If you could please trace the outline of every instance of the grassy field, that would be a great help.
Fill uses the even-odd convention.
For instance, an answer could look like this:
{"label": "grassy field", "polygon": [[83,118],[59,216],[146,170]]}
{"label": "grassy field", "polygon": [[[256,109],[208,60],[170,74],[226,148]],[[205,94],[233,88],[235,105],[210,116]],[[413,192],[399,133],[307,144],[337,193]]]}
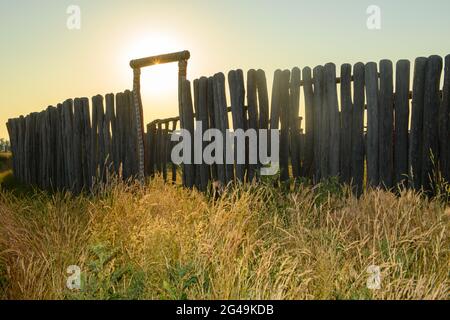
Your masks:
{"label": "grassy field", "polygon": [[[168,185],[157,179],[144,188],[117,183],[99,191],[97,195],[74,197],[68,194],[48,194],[36,191],[21,194],[3,189],[0,194],[0,299],[17,299],[448,299],[450,292],[449,268],[450,258],[450,209],[439,197],[432,201],[419,194],[405,192],[399,197],[383,191],[371,191],[358,200],[346,189],[331,182],[314,188],[304,187],[288,194],[272,187],[270,183],[257,187],[242,187],[231,189],[223,196],[218,198]],[[82,291],[71,291],[66,286],[67,268],[73,264],[82,269]],[[367,289],[368,268],[371,264],[381,268],[381,289],[373,290]]]}

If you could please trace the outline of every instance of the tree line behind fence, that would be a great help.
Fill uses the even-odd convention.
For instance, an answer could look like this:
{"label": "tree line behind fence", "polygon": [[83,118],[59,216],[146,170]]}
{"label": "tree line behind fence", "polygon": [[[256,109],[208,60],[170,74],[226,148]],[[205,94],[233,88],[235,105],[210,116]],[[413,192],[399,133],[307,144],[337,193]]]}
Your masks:
{"label": "tree line behind fence", "polygon": [[10,152],[10,142],[5,139],[1,138],[0,141],[0,152]]}
{"label": "tree line behind fence", "polygon": [[[174,144],[169,137],[179,125],[193,135],[196,120],[201,122],[203,132],[211,128],[219,129],[223,134],[228,129],[274,129],[280,131],[280,181],[286,184],[293,180],[307,179],[315,183],[337,176],[342,183],[352,183],[356,192],[360,193],[367,187],[409,187],[431,191],[438,172],[447,183],[450,179],[449,121],[450,115],[450,56],[445,57],[445,69],[441,56],[415,59],[414,67],[408,60],[401,60],[394,66],[392,62],[345,64],[340,67],[340,78],[333,63],[312,68],[275,71],[270,101],[265,72],[261,70],[248,70],[245,81],[242,69],[229,71],[228,82],[223,73],[197,79],[192,84],[187,80],[183,82],[179,117],[154,121],[147,125],[145,136],[145,174],[150,177],[160,172],[165,179],[177,181],[177,167],[170,164],[170,155]],[[91,187],[95,181],[105,181],[110,173],[118,173],[126,179],[138,174],[136,120],[133,116],[131,91],[119,94],[93,97],[90,111],[88,98],[68,100],[56,108],[50,107],[45,111],[8,121],[15,175],[19,180],[46,188],[69,189],[77,192]],[[210,164],[183,164],[181,177],[184,186],[205,191],[212,182],[219,182],[223,185],[237,181],[244,182],[258,180],[261,164]],[[304,103],[304,118],[299,117],[300,103]],[[226,87],[227,81],[231,102],[227,101]],[[231,111],[231,122],[228,115]]]}

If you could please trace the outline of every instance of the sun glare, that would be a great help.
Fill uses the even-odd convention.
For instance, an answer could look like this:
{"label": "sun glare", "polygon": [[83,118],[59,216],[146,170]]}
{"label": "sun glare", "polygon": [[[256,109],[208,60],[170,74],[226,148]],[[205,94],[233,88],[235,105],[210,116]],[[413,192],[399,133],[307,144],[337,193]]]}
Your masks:
{"label": "sun glare", "polygon": [[[176,94],[178,79],[178,66],[175,62],[170,64],[156,65],[142,69],[141,78],[141,91],[143,95],[159,95],[171,93]],[[183,50],[174,37],[161,34],[151,34],[138,37],[133,41],[132,41],[129,47],[124,49],[127,63],[131,60],[151,56],[174,52]]]}

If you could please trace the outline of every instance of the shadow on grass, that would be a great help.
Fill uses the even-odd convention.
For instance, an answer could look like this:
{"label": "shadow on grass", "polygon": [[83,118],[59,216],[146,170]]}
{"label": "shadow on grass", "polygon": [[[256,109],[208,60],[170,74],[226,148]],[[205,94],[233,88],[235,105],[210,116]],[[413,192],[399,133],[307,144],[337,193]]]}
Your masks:
{"label": "shadow on grass", "polygon": [[19,182],[14,176],[12,170],[8,170],[0,173],[0,191],[6,191],[11,193],[16,196],[30,196],[36,194],[36,189],[29,185]]}

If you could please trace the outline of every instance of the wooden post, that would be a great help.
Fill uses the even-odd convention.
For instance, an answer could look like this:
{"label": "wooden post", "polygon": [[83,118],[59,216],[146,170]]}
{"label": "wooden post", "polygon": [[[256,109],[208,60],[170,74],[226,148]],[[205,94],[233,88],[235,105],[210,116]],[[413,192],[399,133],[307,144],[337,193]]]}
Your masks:
{"label": "wooden post", "polygon": [[65,188],[72,191],[74,187],[75,178],[74,175],[74,166],[73,147],[73,139],[72,135],[73,131],[73,100],[69,99],[64,102],[62,110],[63,120],[64,125],[63,126],[64,148],[64,155],[66,183]]}
{"label": "wooden post", "polygon": [[[141,117],[138,118],[137,114],[134,109],[133,98],[133,93],[126,89],[125,94],[127,108],[128,136],[127,134],[128,156],[128,169],[129,177],[135,178],[140,176],[140,160],[139,141],[138,136],[143,133],[141,131],[138,135],[138,130],[139,122]],[[141,181],[143,181],[143,177],[140,177]]]}
{"label": "wooden post", "polygon": [[164,181],[167,182],[167,161],[168,155],[167,157],[168,147],[168,124],[169,123],[165,122],[164,127],[162,131],[162,137],[161,135],[162,141],[161,140],[162,148],[162,153],[161,151],[162,159],[162,173]]}
{"label": "wooden post", "polygon": [[163,155],[162,157],[163,149],[163,144],[162,146],[163,137],[162,139],[163,134],[163,130],[161,121],[158,121],[157,126],[157,130],[156,155],[156,163],[157,173],[162,174],[163,167],[162,163]]}
{"label": "wooden post", "polygon": [[[298,67],[292,68],[290,83],[290,94],[288,115],[288,119],[290,132],[289,141],[291,156],[292,173],[294,179],[298,179],[301,174],[300,143],[300,128],[298,123],[300,104],[301,71]],[[307,145],[305,149],[306,154],[305,157],[305,176],[309,175],[310,168],[312,160],[312,141],[308,141],[308,138],[312,138],[312,127],[308,127],[311,133],[306,140]],[[306,106],[307,112],[307,116],[311,117],[312,121],[312,110],[308,110],[313,106]]]}
{"label": "wooden post", "polygon": [[105,155],[107,159],[106,162],[106,170],[109,176],[114,171],[115,157],[115,146],[114,142],[115,124],[114,98],[114,94],[107,94],[105,97],[106,108],[105,119],[104,133],[105,149]]}
{"label": "wooden post", "polygon": [[425,82],[424,109],[423,124],[423,147],[422,170],[422,185],[425,191],[431,191],[433,186],[434,176],[439,157],[439,120],[440,94],[439,90],[442,67],[442,58],[438,56],[430,56],[427,67]]}
{"label": "wooden post", "polygon": [[269,104],[268,95],[267,82],[264,70],[259,69],[256,73],[257,81],[258,96],[259,114],[259,129],[269,129]]}
{"label": "wooden post", "polygon": [[313,69],[314,87],[314,107],[320,116],[319,120],[320,126],[320,156],[317,160],[316,164],[320,169],[320,173],[317,179],[324,179],[328,178],[329,174],[329,138],[330,133],[329,120],[329,113],[326,101],[326,88],[324,84],[324,70],[323,66],[318,66]]}
{"label": "wooden post", "polygon": [[[214,100],[214,80],[213,76],[208,78],[207,89],[207,107],[209,118],[209,128],[218,128],[218,125],[216,123],[215,105]],[[218,181],[218,168],[217,164],[212,164],[211,167],[211,180],[214,181]]]}
{"label": "wooden post", "polygon": [[[172,182],[175,184],[177,180],[177,168],[176,164],[172,163]],[[176,120],[172,122],[172,133],[176,131],[177,129],[177,122]],[[172,146],[170,151],[170,153],[173,147],[173,144],[170,145]]]}
{"label": "wooden post", "polygon": [[201,148],[203,151],[203,145],[199,146],[196,142],[195,136],[199,137],[197,124],[196,122],[199,121],[199,110],[198,112],[199,105],[198,107],[199,99],[199,81],[200,80],[196,79],[193,82],[193,97],[194,103],[195,121],[195,126],[194,124],[195,129],[194,136],[192,137],[194,140],[194,148],[192,151],[194,155],[195,182],[195,186],[199,191],[201,188],[201,176],[200,172],[201,168],[201,164],[197,164],[203,159],[197,159],[196,152],[196,148]]}
{"label": "wooden post", "polygon": [[311,159],[305,161],[310,164],[308,174],[315,183],[320,177],[320,167],[319,163],[320,155],[320,141],[319,137],[320,131],[320,106],[315,105],[312,77],[312,72],[310,67],[303,68],[303,85],[305,104],[306,130],[307,134],[306,143],[307,154],[310,154]]}
{"label": "wooden post", "polygon": [[365,153],[364,138],[364,120],[365,96],[364,92],[365,88],[365,67],[363,63],[358,63],[354,65],[354,78],[353,99],[354,103],[352,115],[352,159],[351,176],[356,189],[355,191],[357,195],[361,195],[363,191],[364,171],[364,157]]}
{"label": "wooden post", "polygon": [[[241,130],[245,130],[244,104],[245,96],[245,91],[243,74],[242,70],[237,70],[235,71],[230,71],[228,75],[230,94],[232,113],[233,125],[234,131],[241,129]],[[236,178],[240,183],[244,182],[245,174],[245,164],[237,164],[238,154],[237,145],[235,144],[234,159],[236,166]],[[233,140],[236,144],[236,139]]]}
{"label": "wooden post", "polygon": [[[183,122],[184,128],[189,132],[192,140],[194,133],[194,120],[192,100],[191,91],[191,86],[189,81],[185,80],[183,83],[182,89],[183,97],[182,102],[183,110],[182,108]],[[193,188],[195,181],[195,169],[193,163],[193,141],[191,141],[191,155],[190,164],[184,164],[185,183],[185,187]]]}
{"label": "wooden post", "polygon": [[74,178],[74,190],[76,193],[80,193],[83,187],[83,166],[82,168],[83,160],[82,140],[83,132],[83,104],[81,99],[77,98],[74,101],[74,108],[73,131],[72,133],[73,137],[73,148],[74,166],[73,170]]}
{"label": "wooden post", "polygon": [[336,84],[336,67],[333,63],[329,63],[324,66],[324,71],[326,90],[327,104],[329,111],[330,135],[330,141],[329,156],[330,166],[329,165],[330,172],[331,177],[338,177],[340,173],[340,118]]}
{"label": "wooden post", "polygon": [[93,168],[92,176],[98,181],[103,181],[104,173],[103,169],[104,169],[105,150],[104,146],[103,133],[104,119],[103,98],[101,95],[97,95],[92,98],[93,111],[93,118],[91,142],[92,158],[92,170]]}
{"label": "wooden post", "polygon": [[124,111],[123,115],[124,127],[124,142],[123,146],[124,156],[123,175],[126,180],[132,177],[133,173],[133,168],[135,156],[134,152],[135,148],[134,141],[135,143],[135,133],[133,130],[132,122],[133,112],[131,103],[130,98],[130,91],[126,90],[123,95],[124,103]]}
{"label": "wooden post", "polygon": [[352,66],[349,64],[343,64],[341,67],[341,82],[340,86],[341,106],[341,121],[342,119],[341,132],[340,160],[341,166],[341,181],[348,184],[351,183],[351,172],[352,140],[352,128],[353,106],[351,92],[351,78]]}
{"label": "wooden post", "polygon": [[28,184],[32,183],[31,179],[31,175],[30,172],[32,167],[30,162],[29,164],[29,162],[30,144],[30,140],[32,135],[31,132],[31,114],[25,117],[24,136],[24,146],[23,150],[24,154],[24,177],[23,181]]}
{"label": "wooden post", "polygon": [[116,129],[117,135],[115,140],[117,157],[116,170],[119,176],[123,177],[124,154],[124,149],[123,145],[124,139],[124,127],[123,114],[124,104],[123,93],[117,93],[115,97],[116,99]]}
{"label": "wooden post", "polygon": [[[312,85],[311,70],[309,67],[303,68],[303,87],[305,106],[305,137],[303,175],[312,179],[317,175],[315,162],[318,156],[319,149],[318,136],[319,123],[317,117],[318,113],[314,105],[314,94]],[[297,123],[296,130],[301,130]],[[296,119],[299,118],[297,114]]]}
{"label": "wooden post", "polygon": [[221,185],[226,185],[233,180],[233,164],[227,163],[226,158],[227,153],[226,138],[226,133],[229,128],[227,108],[227,104],[225,90],[225,77],[223,73],[219,73],[214,76],[214,94],[215,116],[216,114],[215,122],[217,127],[222,133],[224,139],[223,144],[224,144],[223,148],[224,164],[223,168],[220,168],[221,165],[218,165],[218,169],[219,181],[223,184]]}
{"label": "wooden post", "polygon": [[407,60],[399,60],[396,65],[395,108],[395,164],[394,168],[395,176],[395,184],[402,188],[406,187],[408,172],[408,138],[409,116],[409,102],[410,80],[410,62]]}
{"label": "wooden post", "polygon": [[424,57],[420,57],[415,60],[413,87],[412,109],[410,139],[409,158],[409,166],[410,186],[418,191],[422,186],[422,168],[423,146],[423,119],[424,107],[425,85],[426,72],[428,61],[428,59]]}
{"label": "wooden post", "polygon": [[37,178],[39,168],[38,165],[39,160],[38,156],[39,154],[37,148],[38,144],[37,143],[39,137],[36,129],[37,123],[37,119],[38,113],[32,113],[29,120],[27,132],[29,134],[28,139],[28,150],[27,154],[28,158],[27,162],[29,167],[29,183],[33,185],[38,185],[38,176]]}
{"label": "wooden post", "polygon": [[280,115],[280,87],[282,75],[282,71],[280,70],[276,70],[274,74],[274,77],[272,89],[271,104],[270,127],[271,130],[275,130],[279,129]]}
{"label": "wooden post", "polygon": [[289,70],[285,70],[280,74],[279,92],[278,90],[279,98],[279,109],[281,128],[279,152],[280,152],[280,178],[281,182],[285,183],[289,182],[289,130],[290,120],[289,122],[290,108],[289,101],[290,97],[289,90],[289,86],[291,73]]}
{"label": "wooden post", "polygon": [[[280,114],[280,94],[282,78],[282,70],[275,70],[274,77],[272,87],[271,105],[270,116],[270,130],[279,130]],[[268,152],[273,158],[271,142],[272,140],[270,131],[268,137],[269,138],[268,143]],[[281,153],[280,147],[279,149],[280,153]],[[281,133],[280,138],[281,140]]]}
{"label": "wooden post", "polygon": [[42,111],[36,114],[35,137],[36,139],[33,146],[35,151],[34,150],[34,155],[33,160],[36,164],[36,184],[40,189],[44,188],[44,174],[45,152],[43,152],[44,144],[43,129],[43,125],[44,121],[43,120],[44,113]]}
{"label": "wooden post", "polygon": [[365,65],[365,80],[366,86],[367,108],[367,122],[368,126],[367,133],[367,178],[368,186],[373,187],[379,187],[379,115],[378,84],[377,63],[371,62]]}
{"label": "wooden post", "polygon": [[[258,69],[256,73],[257,81],[258,96],[259,114],[259,124],[258,129],[267,130],[269,129],[269,103],[267,83],[266,76],[264,70]],[[261,160],[258,153],[258,168],[262,167],[261,166]],[[260,140],[258,140],[258,151],[260,144]],[[267,138],[271,138],[268,135]]]}
{"label": "wooden post", "polygon": [[148,129],[150,137],[149,136],[150,152],[150,168],[149,170],[151,178],[155,175],[156,171],[155,167],[156,165],[156,155],[157,135],[157,128],[155,123],[154,122],[150,124]]}
{"label": "wooden post", "polygon": [[439,119],[439,130],[440,152],[440,165],[443,177],[447,183],[450,183],[450,144],[449,140],[450,134],[450,55],[445,56],[445,68],[443,90],[442,99],[442,103],[440,108]]}
{"label": "wooden post", "polygon": [[92,133],[90,113],[89,106],[89,98],[81,98],[82,106],[82,116],[83,126],[82,149],[83,155],[82,162],[84,187],[90,189],[92,186],[92,173],[93,169],[91,168],[92,162],[91,158],[92,154],[91,155],[92,146],[91,148],[92,138]]}
{"label": "wooden post", "polygon": [[51,190],[56,192],[57,184],[57,154],[58,150],[57,145],[57,130],[58,126],[57,121],[57,109],[53,106],[48,109],[49,113],[49,121],[48,125],[49,125],[48,131],[50,136],[49,137],[49,142],[50,146],[49,150],[51,161],[49,164],[50,168],[50,179],[49,181]]}
{"label": "wooden post", "polygon": [[[247,72],[247,93],[248,115],[248,129],[252,129],[257,132],[259,124],[258,121],[258,104],[257,89],[258,91],[257,84],[257,74],[256,70],[252,69]],[[248,167],[247,178],[249,182],[253,182],[257,178],[257,174],[258,164],[249,164]],[[247,151],[250,152],[250,150]]]}
{"label": "wooden post", "polygon": [[95,96],[91,98],[92,100],[92,123],[91,146],[91,174],[93,181],[93,185],[96,181],[98,176],[97,171],[98,173],[98,118],[98,111],[99,97]]}
{"label": "wooden post", "polygon": [[380,63],[380,81],[379,104],[379,182],[380,186],[390,190],[393,185],[393,170],[394,164],[393,151],[393,105],[394,101],[393,96],[393,65],[391,61],[387,60],[382,60]]}
{"label": "wooden post", "polygon": [[[208,103],[208,78],[204,77],[199,78],[198,96],[198,100],[197,121],[200,121],[202,124],[202,129],[201,133],[202,137],[209,128]],[[208,165],[202,159],[202,163],[200,166],[200,191],[206,191],[207,189],[210,178],[210,169]],[[204,150],[206,143],[202,143],[202,155]]]}
{"label": "wooden post", "polygon": [[64,189],[66,184],[67,179],[66,174],[66,167],[64,146],[65,145],[64,130],[64,125],[63,108],[62,104],[58,104],[57,107],[58,114],[57,119],[58,128],[57,143],[58,154],[57,155],[57,160],[58,182],[57,187],[60,191]]}

